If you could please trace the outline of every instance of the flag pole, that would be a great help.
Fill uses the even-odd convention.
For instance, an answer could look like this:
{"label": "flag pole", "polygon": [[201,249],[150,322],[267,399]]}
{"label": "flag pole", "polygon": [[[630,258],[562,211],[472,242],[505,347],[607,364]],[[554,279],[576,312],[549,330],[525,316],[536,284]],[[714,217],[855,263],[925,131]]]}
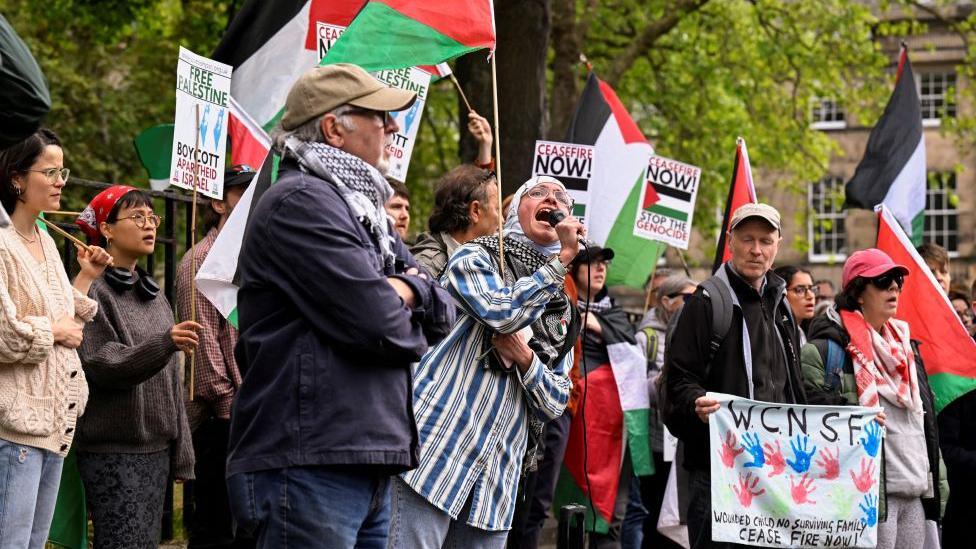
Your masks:
{"label": "flag pole", "polygon": [[[196,161],[194,165],[194,183],[192,193],[191,216],[191,239],[190,246],[191,264],[190,297],[191,321],[196,322],[196,285],[195,281],[197,269],[196,256],[191,247],[196,244],[197,193],[198,189],[200,133],[200,107],[198,102],[195,106],[196,125],[195,138],[195,151]],[[195,350],[190,350],[190,369],[189,400],[194,402],[195,392]]]}
{"label": "flag pole", "polygon": [[459,93],[465,105],[469,112],[474,112],[464,92],[455,76],[452,72],[449,76],[450,79],[455,86]]}
{"label": "flag pole", "polygon": [[503,228],[504,224],[503,207],[503,191],[500,148],[500,135],[499,112],[497,77],[497,50],[494,50],[491,56],[492,87],[495,139],[495,176],[498,188],[499,213],[498,220],[499,260],[500,272],[503,282],[505,277],[504,242]]}

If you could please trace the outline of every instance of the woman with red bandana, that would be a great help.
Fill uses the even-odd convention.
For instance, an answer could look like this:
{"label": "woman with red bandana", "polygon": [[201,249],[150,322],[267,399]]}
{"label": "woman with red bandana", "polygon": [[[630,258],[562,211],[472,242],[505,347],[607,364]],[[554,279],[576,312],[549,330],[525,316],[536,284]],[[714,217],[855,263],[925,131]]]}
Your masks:
{"label": "woman with red bandana", "polygon": [[162,220],[153,212],[151,198],[143,191],[118,184],[99,193],[76,221],[92,243],[104,243],[115,265],[92,283],[89,295],[100,306],[94,321],[86,326],[79,354],[90,385],[89,409],[79,425],[77,437],[78,463],[94,528],[94,549],[158,547],[166,486],[170,475],[180,480],[193,478],[194,457],[183,397],[180,351],[191,353],[198,343],[198,323],[187,321],[174,325],[173,309],[150,274],[138,266],[138,261],[154,252],[157,229]]}

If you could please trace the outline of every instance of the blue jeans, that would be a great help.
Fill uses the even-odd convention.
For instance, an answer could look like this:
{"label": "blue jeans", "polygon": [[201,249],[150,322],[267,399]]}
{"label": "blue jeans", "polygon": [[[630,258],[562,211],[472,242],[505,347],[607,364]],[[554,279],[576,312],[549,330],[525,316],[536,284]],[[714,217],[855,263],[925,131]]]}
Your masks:
{"label": "blue jeans", "polygon": [[10,547],[36,549],[43,549],[49,532],[59,488],[63,458],[52,452],[0,439],[0,548]]}
{"label": "blue jeans", "polygon": [[382,549],[386,547],[390,514],[389,477],[357,473],[325,467],[291,467],[287,468],[235,474],[227,479],[230,508],[239,532],[256,537],[258,548],[314,547],[325,549]]}
{"label": "blue jeans", "polygon": [[643,525],[649,514],[642,502],[639,477],[631,473],[628,497],[628,503],[625,517],[622,524],[621,533],[621,545],[622,549],[639,549],[642,547],[643,535]]}
{"label": "blue jeans", "polygon": [[453,520],[450,515],[431,504],[416,492],[398,476],[392,479],[391,496],[391,512],[389,549],[504,549],[509,531],[486,531],[466,524],[465,519],[470,512],[471,504],[471,494],[459,514],[459,520]]}

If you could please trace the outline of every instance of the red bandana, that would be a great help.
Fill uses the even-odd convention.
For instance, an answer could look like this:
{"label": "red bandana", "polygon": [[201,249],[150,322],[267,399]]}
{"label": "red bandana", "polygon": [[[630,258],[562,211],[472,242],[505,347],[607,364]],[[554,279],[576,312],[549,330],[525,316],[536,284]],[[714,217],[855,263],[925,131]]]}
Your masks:
{"label": "red bandana", "polygon": [[139,190],[134,187],[125,185],[114,185],[104,190],[95,196],[75,222],[86,235],[90,244],[99,245],[103,244],[103,238],[99,228],[101,223],[106,221],[109,215],[116,204],[123,196],[132,191]]}

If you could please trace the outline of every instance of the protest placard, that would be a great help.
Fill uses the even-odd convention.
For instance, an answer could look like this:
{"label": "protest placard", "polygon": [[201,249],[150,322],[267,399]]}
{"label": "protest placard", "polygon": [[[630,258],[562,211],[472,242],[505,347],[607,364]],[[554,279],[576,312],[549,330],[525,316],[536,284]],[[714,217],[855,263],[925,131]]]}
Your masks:
{"label": "protest placard", "polygon": [[712,540],[766,547],[875,547],[877,540],[879,481],[881,473],[881,448],[886,430],[875,419],[881,408],[773,404],[717,393],[708,393],[720,403],[720,409],[709,417],[711,465]]}
{"label": "protest placard", "polygon": [[345,26],[331,24],[321,21],[315,21],[316,27],[316,37],[318,62],[322,59],[340,37],[346,28]]}
{"label": "protest placard", "polygon": [[197,191],[209,197],[220,199],[223,195],[223,180],[225,167],[227,116],[232,70],[230,66],[198,55],[180,46],[177,75],[175,121],[171,167],[170,184],[192,191],[196,179]]}
{"label": "protest placard", "polygon": [[390,163],[388,175],[397,181],[405,182],[412,152],[416,143],[419,127],[431,80],[431,74],[417,68],[394,69],[372,73],[376,78],[389,86],[417,93],[417,99],[410,108],[403,111],[391,112],[391,116],[399,128],[398,132],[393,134],[386,148],[389,155]]}
{"label": "protest placard", "polygon": [[584,224],[586,224],[586,211],[589,200],[589,182],[592,176],[595,156],[595,146],[546,141],[538,140],[535,145],[535,154],[533,162],[533,176],[550,176],[556,178],[564,184],[575,202],[572,213]]}
{"label": "protest placard", "polygon": [[700,168],[655,155],[649,159],[647,174],[634,224],[633,235],[653,240],[657,240],[682,249],[688,249],[691,232],[694,207],[701,176]]}

